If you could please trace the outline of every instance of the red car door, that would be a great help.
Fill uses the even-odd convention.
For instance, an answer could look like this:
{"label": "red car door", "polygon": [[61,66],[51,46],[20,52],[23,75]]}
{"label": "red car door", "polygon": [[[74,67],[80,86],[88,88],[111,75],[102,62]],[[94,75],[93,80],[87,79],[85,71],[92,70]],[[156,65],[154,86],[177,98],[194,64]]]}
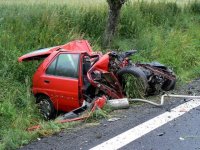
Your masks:
{"label": "red car door", "polygon": [[80,54],[60,53],[51,62],[47,67],[44,72],[40,78],[40,83],[43,82],[41,89],[42,88],[49,95],[51,100],[53,101],[54,105],[57,110],[68,111],[69,111],[76,108],[80,106],[79,99],[79,91],[78,87],[79,83],[78,77],[79,67],[79,62]]}
{"label": "red car door", "polygon": [[[40,49],[26,54],[18,58],[19,62],[45,59],[38,68],[33,77],[32,91],[35,96],[42,94],[46,95],[53,101],[54,105],[57,110],[69,111],[75,108],[79,107],[82,101],[83,100],[79,101],[79,97],[81,97],[79,94],[79,88],[82,84],[82,80],[81,75],[78,79],[78,76],[80,54],[83,53],[87,53],[90,55],[94,54],[91,47],[87,40],[76,40],[70,42],[66,44],[48,48]],[[57,56],[54,58],[55,54]],[[62,52],[59,51],[62,50]]]}

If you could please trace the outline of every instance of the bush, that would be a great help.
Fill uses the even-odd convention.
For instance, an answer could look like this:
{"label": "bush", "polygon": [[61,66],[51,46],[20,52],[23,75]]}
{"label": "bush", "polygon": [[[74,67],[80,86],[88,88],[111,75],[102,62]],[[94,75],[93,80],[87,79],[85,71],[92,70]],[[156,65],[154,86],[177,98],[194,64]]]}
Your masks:
{"label": "bush", "polygon": [[196,1],[192,3],[190,7],[190,8],[193,13],[200,14],[200,2]]}

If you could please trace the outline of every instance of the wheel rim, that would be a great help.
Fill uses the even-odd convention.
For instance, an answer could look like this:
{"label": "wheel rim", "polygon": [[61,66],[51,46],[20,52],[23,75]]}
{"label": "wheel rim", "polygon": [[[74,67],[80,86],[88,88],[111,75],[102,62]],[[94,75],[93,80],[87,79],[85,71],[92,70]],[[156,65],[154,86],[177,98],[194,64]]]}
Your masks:
{"label": "wheel rim", "polygon": [[42,115],[46,120],[49,119],[49,118],[51,114],[51,106],[49,102],[47,101],[49,100],[43,99],[38,103],[39,110]]}
{"label": "wheel rim", "polygon": [[127,73],[122,75],[122,78],[123,82],[122,80],[123,85],[122,85],[125,91],[127,97],[132,98],[144,98],[146,90],[146,88],[142,79],[138,77],[135,77],[134,75]]}

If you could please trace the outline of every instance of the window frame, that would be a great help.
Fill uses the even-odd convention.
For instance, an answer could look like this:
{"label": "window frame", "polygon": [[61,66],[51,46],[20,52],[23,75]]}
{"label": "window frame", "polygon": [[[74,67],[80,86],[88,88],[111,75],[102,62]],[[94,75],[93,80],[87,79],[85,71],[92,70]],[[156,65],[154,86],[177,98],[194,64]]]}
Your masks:
{"label": "window frame", "polygon": [[[50,76],[61,77],[66,78],[79,79],[80,66],[80,62],[81,54],[77,53],[68,53],[63,52],[59,53],[50,61],[45,69],[45,71],[44,71],[46,75]],[[60,75],[56,75],[56,72],[55,73],[55,74],[49,74],[48,75],[47,70],[52,63],[56,60],[56,62],[54,70],[55,72],[57,67],[58,60],[60,55],[62,55],[63,54],[72,54],[70,55],[75,54],[79,56],[78,59],[77,75],[77,77],[69,77]]]}

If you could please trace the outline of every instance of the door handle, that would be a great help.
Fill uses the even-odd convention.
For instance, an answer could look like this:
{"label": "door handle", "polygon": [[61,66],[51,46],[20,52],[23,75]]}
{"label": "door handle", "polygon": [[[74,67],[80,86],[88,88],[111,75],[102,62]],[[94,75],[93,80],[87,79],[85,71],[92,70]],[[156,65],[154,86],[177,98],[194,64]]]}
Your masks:
{"label": "door handle", "polygon": [[50,81],[48,80],[44,80],[45,83],[50,83]]}

